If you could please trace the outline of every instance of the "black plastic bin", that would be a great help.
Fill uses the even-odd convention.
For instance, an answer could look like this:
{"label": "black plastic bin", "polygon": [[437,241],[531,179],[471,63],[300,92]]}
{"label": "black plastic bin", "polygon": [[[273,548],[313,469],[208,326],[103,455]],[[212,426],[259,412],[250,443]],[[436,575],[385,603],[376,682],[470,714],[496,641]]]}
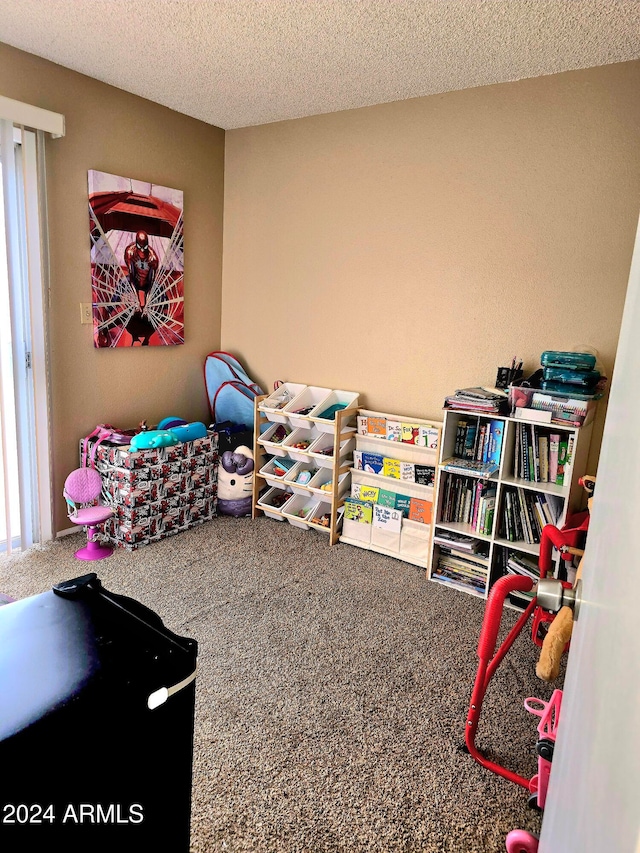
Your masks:
{"label": "black plastic bin", "polygon": [[94,573],[56,586],[53,590],[0,607],[0,849],[5,853],[25,853],[49,850],[56,841],[64,851],[139,853],[144,850],[185,853],[189,850],[197,642],[171,633],[155,613],[134,600],[105,591]]}

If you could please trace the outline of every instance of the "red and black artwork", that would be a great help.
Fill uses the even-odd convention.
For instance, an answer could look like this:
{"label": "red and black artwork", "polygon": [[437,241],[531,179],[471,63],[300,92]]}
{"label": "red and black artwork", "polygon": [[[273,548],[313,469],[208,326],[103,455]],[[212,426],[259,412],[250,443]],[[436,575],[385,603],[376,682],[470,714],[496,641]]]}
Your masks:
{"label": "red and black artwork", "polygon": [[178,190],[91,170],[88,174],[94,344],[97,348],[175,345],[184,343],[183,238],[183,193]]}

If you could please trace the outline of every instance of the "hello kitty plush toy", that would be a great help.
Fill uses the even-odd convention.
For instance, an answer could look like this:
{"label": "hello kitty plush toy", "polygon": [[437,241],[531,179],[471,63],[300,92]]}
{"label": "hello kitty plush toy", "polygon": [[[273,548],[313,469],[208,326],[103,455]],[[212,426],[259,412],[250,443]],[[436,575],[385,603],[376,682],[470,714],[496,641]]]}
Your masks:
{"label": "hello kitty plush toy", "polygon": [[245,446],[240,446],[234,451],[225,451],[221,456],[218,471],[218,510],[221,514],[239,517],[251,514],[254,471],[254,462],[252,450]]}

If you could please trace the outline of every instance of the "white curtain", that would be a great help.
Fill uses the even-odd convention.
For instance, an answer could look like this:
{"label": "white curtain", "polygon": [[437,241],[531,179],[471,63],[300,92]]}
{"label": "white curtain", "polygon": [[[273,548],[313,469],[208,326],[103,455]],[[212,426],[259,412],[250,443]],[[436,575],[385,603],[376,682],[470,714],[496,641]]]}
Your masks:
{"label": "white curtain", "polygon": [[42,133],[15,126],[13,121],[0,118],[0,162],[2,170],[2,211],[4,238],[0,256],[0,463],[2,477],[0,488],[0,539],[9,554],[15,547],[23,549],[52,537],[51,471],[49,441],[49,413],[46,297],[45,276],[46,242],[43,230],[45,197],[44,190],[44,141]]}

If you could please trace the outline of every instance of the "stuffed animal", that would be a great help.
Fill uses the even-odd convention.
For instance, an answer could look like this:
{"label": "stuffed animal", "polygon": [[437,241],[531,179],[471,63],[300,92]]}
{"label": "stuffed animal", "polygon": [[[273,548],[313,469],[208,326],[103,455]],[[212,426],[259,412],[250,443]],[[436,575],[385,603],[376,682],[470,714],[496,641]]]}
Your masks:
{"label": "stuffed animal", "polygon": [[252,507],[252,501],[254,470],[253,452],[247,447],[243,445],[238,447],[233,451],[226,451],[222,454],[218,468],[218,510],[220,514],[238,517],[250,515]]}
{"label": "stuffed animal", "polygon": [[135,435],[131,440],[131,449],[134,451],[145,449],[151,449],[161,447],[168,447],[180,443],[180,439],[170,430],[148,430]]}

